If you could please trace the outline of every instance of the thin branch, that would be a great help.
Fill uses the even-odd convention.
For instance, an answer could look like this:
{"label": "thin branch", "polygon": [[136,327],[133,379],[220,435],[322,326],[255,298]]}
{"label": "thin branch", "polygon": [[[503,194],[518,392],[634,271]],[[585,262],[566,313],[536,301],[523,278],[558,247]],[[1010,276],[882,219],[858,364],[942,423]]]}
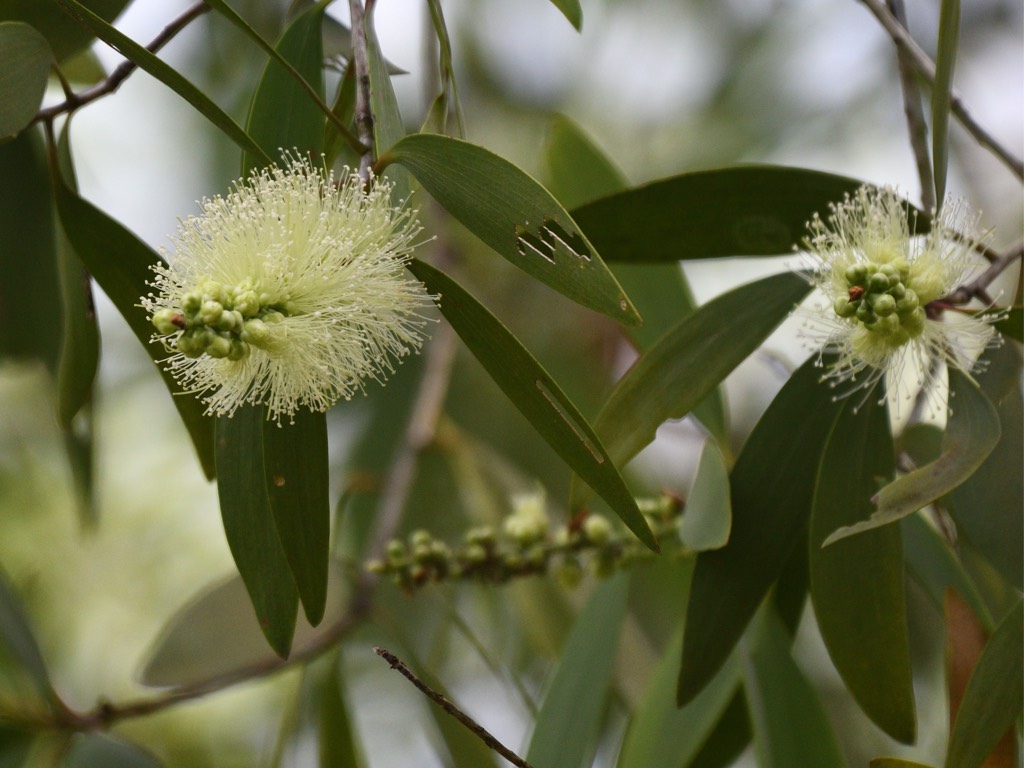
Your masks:
{"label": "thin branch", "polygon": [[[905,27],[885,6],[882,0],[859,0],[881,23],[899,49],[904,50],[915,70],[930,84],[934,84],[935,74],[935,65],[929,56],[915,42]],[[951,111],[961,124],[979,144],[987,149],[1004,163],[1018,179],[1024,181],[1024,162],[1003,146],[989,133],[973,119],[966,109],[959,94],[954,90],[951,95]]]}
{"label": "thin branch", "polygon": [[455,718],[481,740],[490,749],[496,752],[510,763],[518,768],[533,768],[530,764],[506,747],[485,729],[448,699],[440,693],[432,689],[421,680],[400,660],[393,654],[385,649],[378,646],[373,650],[388,662],[392,669],[396,669],[418,689],[439,706],[448,714]]}
{"label": "thin branch", "polygon": [[[40,110],[33,119],[32,123],[51,120],[61,114],[71,112],[101,97],[114,92],[138,67],[137,63],[126,59],[104,80],[92,87],[76,94],[65,91],[67,97],[63,102]],[[151,53],[156,53],[190,23],[200,16],[210,11],[211,7],[202,0],[199,0],[166,26],[145,48]]]}
{"label": "thin branch", "polygon": [[369,178],[374,157],[374,122],[371,108],[369,67],[364,22],[364,10],[362,0],[350,0],[352,54],[355,71],[356,88],[355,121],[360,142],[369,149],[360,156],[359,175],[365,180]]}
{"label": "thin branch", "polygon": [[[918,172],[921,189],[921,202],[926,211],[935,210],[934,182],[928,144],[928,130],[923,111],[918,85],[914,76],[913,65],[909,54],[904,48],[897,46],[896,50],[901,87],[910,142]],[[906,14],[903,0],[886,0],[893,15],[903,27],[907,28]]]}
{"label": "thin branch", "polygon": [[1024,258],[1024,242],[1020,242],[1007,250],[991,263],[987,269],[974,280],[967,284],[959,287],[952,293],[944,299],[944,303],[955,304],[964,304],[975,298],[990,306],[993,302],[987,291],[988,286],[1000,275],[1014,263]]}

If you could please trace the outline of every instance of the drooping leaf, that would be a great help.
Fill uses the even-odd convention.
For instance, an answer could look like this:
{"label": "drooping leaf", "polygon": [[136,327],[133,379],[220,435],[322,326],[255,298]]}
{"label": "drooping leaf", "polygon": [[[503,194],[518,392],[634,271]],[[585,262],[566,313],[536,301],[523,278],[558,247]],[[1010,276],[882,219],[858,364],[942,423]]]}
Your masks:
{"label": "drooping leaf", "polygon": [[579,0],[551,0],[552,4],[559,10],[578,32],[582,30],[582,11]]}
{"label": "drooping leaf", "polygon": [[627,324],[639,324],[640,318],[621,287],[568,213],[541,185],[513,164],[481,147],[457,139],[436,135],[416,134],[407,136],[392,147],[382,158],[382,164],[396,162],[407,168],[433,197],[450,213],[486,244],[514,264],[572,300]]}
{"label": "drooping leaf", "polygon": [[456,83],[451,42],[440,0],[427,0],[432,23],[438,43],[438,71],[441,82],[441,92],[435,100],[439,113],[435,115],[438,133],[448,133],[448,111],[453,110],[456,122],[454,134],[460,138],[465,138],[465,123]]}
{"label": "drooping leaf", "polygon": [[1021,712],[1024,701],[1024,669],[1021,650],[1024,645],[1024,604],[1019,599],[1017,604],[1001,621],[990,638],[971,676],[952,730],[945,764],[946,768],[976,768],[980,766],[1008,729],[1012,729]]}
{"label": "drooping leaf", "polygon": [[158,768],[163,764],[140,747],[99,733],[90,733],[77,735],[72,741],[71,746],[61,764],[61,768]]}
{"label": "drooping leaf", "polygon": [[[370,107],[373,118],[374,146],[375,158],[379,157],[404,137],[406,133],[388,67],[377,38],[372,9],[364,15],[364,22],[370,82]],[[393,185],[392,196],[396,204],[403,202],[409,197],[412,188],[408,173],[404,168],[389,169],[387,176]]]}
{"label": "drooping leaf", "polygon": [[920,509],[951,491],[970,477],[992,451],[1000,437],[1000,424],[998,414],[990,401],[972,380],[959,370],[951,368],[949,372],[950,392],[952,411],[948,421],[942,445],[942,454],[934,461],[894,480],[879,491],[872,499],[876,506],[869,518],[838,528],[824,540],[825,547],[850,536],[891,523]]}
{"label": "drooping leaf", "polygon": [[821,452],[840,408],[832,399],[833,390],[819,381],[819,370],[813,357],[794,373],[756,425],[739,456],[731,475],[733,521],[729,542],[721,549],[702,552],[698,555],[686,615],[686,626],[677,700],[682,705],[691,701],[721,667],[767,592],[779,576],[806,529]]}
{"label": "drooping leaf", "polygon": [[[63,63],[84,50],[94,39],[93,34],[65,12],[57,0],[5,0],[0,7],[0,18],[7,20],[15,20],[27,23],[44,35],[57,60]],[[84,0],[83,5],[101,18],[108,22],[112,22],[128,4],[129,0]]]}
{"label": "drooping leaf", "polygon": [[[282,660],[268,647],[244,584],[238,575],[234,574],[203,589],[169,619],[145,656],[140,682],[146,686],[177,688],[196,686],[215,680],[240,679],[253,670],[275,668]],[[330,597],[323,621],[316,629],[302,617],[298,618],[292,650],[294,654],[300,654],[319,644],[334,630],[347,606],[349,586],[341,569],[336,563],[330,570],[328,592]]]}
{"label": "drooping leaf", "polygon": [[728,470],[722,453],[714,439],[708,439],[703,444],[693,485],[687,498],[680,528],[680,537],[688,548],[698,551],[720,548],[726,544],[730,533],[732,516]]}
{"label": "drooping leaf", "polygon": [[248,405],[238,408],[231,417],[216,418],[216,460],[220,508],[226,536],[234,560],[251,599],[261,629],[271,647],[280,657],[287,657],[292,643],[299,597],[288,560],[283,549],[265,483],[263,440],[264,423],[267,419],[265,407]]}
{"label": "drooping leaf", "polygon": [[724,714],[740,684],[740,665],[736,656],[730,657],[707,687],[689,704],[681,709],[676,706],[674,689],[675,675],[682,644],[682,634],[678,633],[651,674],[651,682],[632,716],[617,764],[618,768],[681,768],[690,764]]}
{"label": "drooping leaf", "polygon": [[[138,305],[141,297],[150,290],[146,283],[153,275],[150,267],[161,261],[160,257],[128,230],[76,194],[61,179],[54,190],[62,227],[86,269],[118,309],[130,328],[149,355],[158,358],[162,357],[162,350],[151,343],[153,329],[144,312]],[[212,479],[215,473],[213,451],[213,420],[205,416],[203,404],[193,396],[174,396],[172,400],[190,436],[206,476]],[[177,393],[180,389],[171,374],[155,361],[170,393]]]}
{"label": "drooping leaf", "polygon": [[[595,420],[595,429],[617,465],[624,464],[654,440],[657,429],[665,420],[684,417],[739,364],[751,354],[809,291],[810,287],[801,276],[787,273],[765,278],[732,290],[712,300],[676,325],[637,361],[618,382]],[[576,485],[571,499],[574,509],[585,501],[585,492]]]}
{"label": "drooping leaf", "polygon": [[9,22],[0,21],[0,140],[14,136],[29,124],[42,102],[53,57],[45,37],[28,24],[13,21]]}
{"label": "drooping leaf", "polygon": [[99,38],[154,77],[166,85],[190,104],[241,148],[259,157],[266,163],[271,159],[242,129],[238,124],[199,89],[179,73],[141,45],[126,36],[76,0],[55,0],[75,19],[90,30]]}
{"label": "drooping leaf", "polygon": [[[777,166],[739,166],[684,174],[633,188],[573,209],[572,216],[608,262],[674,262],[687,259],[784,254],[800,245],[806,232],[806,224],[816,211],[824,215],[830,202],[838,202],[864,184],[860,180],[803,169]],[[918,230],[927,225],[927,219],[918,215]]]}
{"label": "drooping leaf", "polygon": [[823,450],[811,514],[809,544],[810,590],[818,625],[831,659],[847,687],[863,711],[890,736],[905,743],[914,742],[916,724],[904,590],[903,552],[899,526],[879,529],[823,549],[821,545],[827,535],[841,525],[861,519],[870,507],[870,492],[895,470],[887,408],[872,399],[858,411],[848,399]]}
{"label": "drooping leaf", "polygon": [[629,573],[620,572],[600,584],[579,616],[561,654],[561,660],[550,679],[534,728],[526,758],[535,768],[578,768],[589,764],[595,750],[618,643],[618,636],[626,615],[629,590]]}
{"label": "drooping leaf", "polygon": [[[324,115],[304,86],[312,88],[318,98],[322,98],[323,84],[322,68],[323,54],[321,25],[325,6],[317,5],[302,14],[289,25],[274,48],[276,55],[267,62],[251,103],[246,128],[248,134],[267,154],[276,155],[279,150],[293,150],[319,157],[323,150]],[[242,168],[243,177],[265,164],[265,156],[243,151]],[[281,63],[287,61],[301,78],[302,82]],[[223,2],[218,2],[218,8],[227,8]]]}
{"label": "drooping leaf", "polygon": [[733,696],[715,727],[704,743],[696,756],[686,768],[727,768],[735,763],[736,759],[747,747],[751,740],[752,732],[745,693],[741,685]]}
{"label": "drooping leaf", "polygon": [[1024,419],[1024,402],[1020,374],[1022,363],[1021,347],[1015,344],[1005,344],[986,353],[988,368],[977,377],[981,389],[996,408],[1001,425],[1000,441],[977,470],[946,499],[959,533],[978,549],[1006,581],[1019,590],[1024,589],[1024,566],[1021,561],[1024,550],[1024,474],[1019,470],[1024,464],[1024,431],[1020,427]]}
{"label": "drooping leaf", "polygon": [[17,666],[16,672],[25,672],[41,698],[35,705],[52,702],[56,699],[45,663],[27,618],[16,596],[9,586],[5,575],[0,571],[0,662],[6,657]]}
{"label": "drooping leaf", "polygon": [[637,537],[655,551],[658,546],[632,495],[593,429],[538,362],[502,324],[498,319],[446,274],[416,259],[409,266],[410,271],[424,283],[430,293],[440,296],[439,306],[445,317],[495,382],[530,422],[537,431],[580,477],[602,497]]}
{"label": "drooping leaf", "polygon": [[773,611],[765,610],[751,637],[743,642],[744,682],[753,730],[754,746],[760,768],[791,768],[795,766],[814,766],[818,768],[842,768],[845,764],[840,748],[824,710],[814,690],[790,655],[790,639],[781,621]]}
{"label": "drooping leaf", "polygon": [[949,119],[952,101],[953,76],[959,43],[960,11],[960,0],[942,0],[940,8],[938,42],[936,50],[935,78],[932,88],[932,164],[934,169],[935,199],[939,207],[943,206],[948,168],[948,139]]}
{"label": "drooping leaf", "polygon": [[263,423],[263,435],[265,483],[276,529],[309,622],[314,625],[319,623],[323,615],[326,598],[330,536],[329,472],[327,452],[328,439],[325,413],[301,411],[295,414],[293,423],[278,425],[270,420]]}

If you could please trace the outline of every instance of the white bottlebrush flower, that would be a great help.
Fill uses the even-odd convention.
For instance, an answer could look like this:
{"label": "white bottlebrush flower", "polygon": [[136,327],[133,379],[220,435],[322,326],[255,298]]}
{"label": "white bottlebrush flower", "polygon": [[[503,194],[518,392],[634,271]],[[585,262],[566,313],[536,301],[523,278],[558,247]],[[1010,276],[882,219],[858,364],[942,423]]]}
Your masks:
{"label": "white bottlebrush flower", "polygon": [[999,340],[990,323],[997,316],[966,313],[940,301],[962,285],[979,262],[975,249],[983,238],[976,233],[979,217],[960,202],[935,214],[928,234],[912,234],[906,204],[894,190],[864,187],[832,209],[827,222],[816,216],[808,225],[807,251],[811,262],[806,274],[828,302],[814,308],[808,334],[821,351],[839,355],[824,376],[832,386],[845,387],[844,395],[862,388],[866,397],[884,375],[889,387],[899,392],[906,377],[914,377],[918,386],[930,386],[941,362],[970,374],[981,352]]}
{"label": "white bottlebrush flower", "polygon": [[391,205],[389,184],[372,180],[367,188],[357,176],[346,171],[340,180],[312,166],[307,160],[288,157],[284,167],[272,166],[236,183],[229,195],[201,201],[202,214],[181,222],[166,264],[155,265],[154,291],[141,300],[170,356],[166,362],[171,373],[186,391],[200,394],[212,415],[230,415],[243,404],[264,404],[273,420],[293,416],[300,407],[321,411],[362,389],[367,379],[384,380],[397,359],[421,347],[424,320],[420,313],[432,300],[405,271],[419,227],[412,211]]}

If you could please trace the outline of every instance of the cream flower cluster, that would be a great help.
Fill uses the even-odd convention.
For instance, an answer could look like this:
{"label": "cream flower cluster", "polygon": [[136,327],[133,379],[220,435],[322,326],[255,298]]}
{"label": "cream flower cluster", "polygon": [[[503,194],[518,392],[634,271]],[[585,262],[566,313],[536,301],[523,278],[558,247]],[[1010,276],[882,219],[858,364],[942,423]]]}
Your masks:
{"label": "cream flower cluster", "polygon": [[979,218],[960,203],[936,213],[927,235],[912,234],[906,203],[892,190],[865,186],[831,210],[827,223],[817,216],[808,225],[807,249],[811,263],[805,273],[829,302],[814,309],[809,334],[821,351],[839,355],[824,376],[833,386],[849,385],[844,395],[862,388],[867,395],[884,375],[890,388],[899,392],[907,376],[914,378],[918,387],[932,384],[940,361],[969,374],[983,349],[999,341],[990,323],[994,317],[955,311],[940,301],[962,285],[979,262],[975,250],[982,238],[975,233]]}
{"label": "cream flower cluster", "polygon": [[274,421],[293,416],[300,407],[321,411],[363,389],[366,379],[383,380],[394,368],[394,360],[418,349],[422,342],[423,312],[432,299],[405,271],[419,227],[412,211],[392,206],[386,181],[364,182],[346,170],[340,179],[313,167],[307,160],[288,157],[285,166],[272,166],[236,183],[232,193],[201,201],[202,215],[181,222],[168,263],[154,266],[153,292],[141,299],[157,331],[156,337],[170,353],[168,369],[185,390],[202,396],[209,414],[229,416],[243,404],[264,404]]}

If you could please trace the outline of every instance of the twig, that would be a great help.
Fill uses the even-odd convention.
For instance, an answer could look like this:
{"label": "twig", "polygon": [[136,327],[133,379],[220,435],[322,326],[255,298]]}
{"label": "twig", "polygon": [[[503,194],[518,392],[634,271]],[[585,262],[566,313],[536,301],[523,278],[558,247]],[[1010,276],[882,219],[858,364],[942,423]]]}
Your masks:
{"label": "twig", "polygon": [[356,84],[355,121],[360,142],[369,149],[360,156],[359,174],[362,179],[368,179],[375,152],[374,127],[370,96],[370,80],[364,21],[364,10],[362,0],[350,0],[350,5],[352,53]]}
{"label": "twig", "polygon": [[950,304],[965,304],[973,298],[977,299],[990,306],[993,302],[987,291],[988,286],[1014,262],[1024,258],[1024,242],[1020,242],[997,257],[982,274],[968,284],[959,287],[943,300]]}
{"label": "twig", "polygon": [[388,662],[391,668],[397,670],[404,676],[418,689],[439,706],[448,714],[454,717],[487,745],[487,747],[496,752],[510,763],[518,768],[533,768],[529,763],[507,748],[485,729],[461,710],[452,702],[439,692],[433,690],[422,681],[400,660],[392,653],[376,645],[374,651]]}
{"label": "twig", "polygon": [[[49,121],[61,114],[73,111],[88,103],[113,92],[137,69],[137,63],[126,59],[108,76],[98,84],[77,94],[65,89],[66,98],[63,102],[40,110],[33,119],[32,124],[41,121]],[[154,54],[194,20],[212,9],[203,0],[199,0],[166,26],[146,47],[149,52]]]}
{"label": "twig", "polygon": [[[897,46],[896,50],[901,87],[910,142],[918,171],[921,189],[921,200],[924,210],[929,211],[935,210],[934,182],[928,145],[928,128],[924,117],[918,85],[914,77],[913,66],[910,56],[904,48]],[[903,27],[907,27],[906,15],[903,0],[886,0],[893,15]]]}
{"label": "twig", "polygon": [[[905,51],[909,61],[920,75],[930,84],[934,84],[935,74],[935,64],[912,38],[906,28],[885,6],[882,0],[859,0],[879,21],[888,33],[898,48]],[[1018,179],[1024,181],[1024,162],[1003,146],[981,126],[972,117],[967,111],[959,94],[954,90],[951,95],[951,111],[961,124],[974,138],[982,146],[986,148],[1006,165]]]}

